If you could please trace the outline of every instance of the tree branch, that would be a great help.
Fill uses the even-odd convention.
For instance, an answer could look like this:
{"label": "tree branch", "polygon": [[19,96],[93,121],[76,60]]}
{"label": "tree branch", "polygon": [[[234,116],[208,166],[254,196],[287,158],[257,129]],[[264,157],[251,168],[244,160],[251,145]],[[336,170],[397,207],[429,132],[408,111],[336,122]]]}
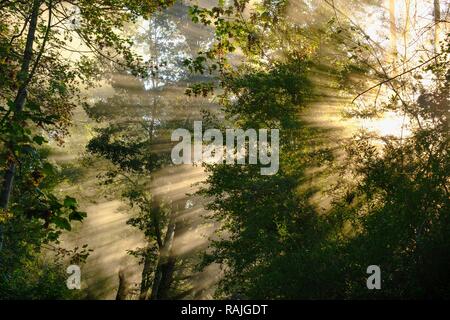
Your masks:
{"label": "tree branch", "polygon": [[418,65],[395,76],[382,81],[362,92],[357,95],[352,101],[352,103],[353,103],[360,97],[374,89],[384,84],[392,81],[400,77],[413,71],[418,69],[434,60],[443,54],[443,51],[442,53],[438,54]]}

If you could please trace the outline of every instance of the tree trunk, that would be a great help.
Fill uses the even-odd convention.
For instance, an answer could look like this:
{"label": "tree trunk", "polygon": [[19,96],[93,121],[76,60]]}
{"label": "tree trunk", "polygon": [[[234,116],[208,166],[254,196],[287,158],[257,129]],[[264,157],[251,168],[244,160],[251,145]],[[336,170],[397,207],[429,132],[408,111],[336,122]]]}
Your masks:
{"label": "tree trunk", "polygon": [[391,60],[393,72],[396,73],[396,67],[398,54],[397,43],[397,34],[396,17],[395,0],[389,0],[390,25],[390,31],[391,53]]}
{"label": "tree trunk", "polygon": [[164,245],[162,238],[162,234],[160,221],[159,217],[160,213],[160,209],[159,206],[157,206],[152,209],[153,210],[152,217],[152,222],[154,226],[155,230],[156,240],[159,248],[161,251]]}
{"label": "tree trunk", "polygon": [[166,263],[163,265],[162,270],[162,274],[158,290],[158,299],[162,300],[167,299],[169,299],[168,292],[171,286],[176,263],[177,260],[175,256],[171,253],[168,258]]}
{"label": "tree trunk", "polygon": [[116,300],[126,300],[128,296],[130,287],[130,285],[127,280],[126,277],[125,272],[122,270],[120,270],[119,273],[119,285],[116,297]]}
{"label": "tree trunk", "polygon": [[[39,11],[41,0],[34,0],[32,10],[26,45],[23,58],[21,69],[18,75],[18,80],[21,84],[18,91],[15,101],[14,100],[15,115],[20,114],[23,110],[27,95],[27,87],[31,61],[33,56],[33,46],[35,39],[36,30],[38,21]],[[15,164],[12,160],[5,174],[4,179],[3,186],[0,198],[0,207],[4,209],[8,208],[11,193],[13,185],[15,170]]]}
{"label": "tree trunk", "polygon": [[[144,259],[144,267],[142,273],[142,278],[141,282],[139,300],[146,300],[148,297],[149,291],[154,284],[155,278],[156,273],[157,275],[157,269],[153,276],[153,271],[154,263],[153,259],[149,259],[148,252],[147,255]],[[162,234],[159,217],[161,208],[156,199],[153,199],[152,203],[148,202],[148,205],[151,206],[151,222],[153,226],[155,233],[155,240],[157,242],[160,258],[164,249],[165,243],[167,243],[167,234],[164,243],[162,239]]]}
{"label": "tree trunk", "polygon": [[[17,79],[20,84],[20,86],[14,102],[14,117],[22,113],[25,103],[27,95],[27,88],[29,81],[30,67],[33,56],[33,45],[35,41],[40,7],[42,0],[34,0],[32,8],[30,21],[21,69],[18,75]],[[6,210],[8,209],[11,195],[13,187],[16,168],[15,161],[11,160],[4,175],[4,179],[0,196],[0,208]],[[2,249],[3,243],[3,229],[0,223],[0,250]]]}
{"label": "tree trunk", "polygon": [[148,294],[149,291],[152,285],[152,281],[151,274],[152,276],[153,263],[152,259],[148,259],[148,253],[147,255],[144,259],[144,265],[142,273],[142,277],[141,284],[139,300],[147,300]]}
{"label": "tree trunk", "polygon": [[176,228],[176,225],[172,220],[169,224],[167,232],[165,238],[164,245],[160,253],[158,264],[156,269],[153,283],[151,296],[151,300],[156,300],[161,298],[160,291],[162,287],[163,282],[167,282],[167,271],[170,271],[171,268],[169,268],[172,258],[171,259],[172,251],[172,246],[175,232]]}
{"label": "tree trunk", "polygon": [[403,35],[404,49],[403,60],[403,64],[404,70],[402,71],[406,71],[407,67],[408,55],[409,37],[411,22],[411,14],[410,16],[411,8],[411,0],[405,0],[405,25]]}
{"label": "tree trunk", "polygon": [[435,30],[434,39],[434,43],[435,53],[438,53],[440,49],[439,47],[440,37],[440,29],[441,11],[440,4],[439,0],[434,0],[434,19],[435,25],[434,32]]}

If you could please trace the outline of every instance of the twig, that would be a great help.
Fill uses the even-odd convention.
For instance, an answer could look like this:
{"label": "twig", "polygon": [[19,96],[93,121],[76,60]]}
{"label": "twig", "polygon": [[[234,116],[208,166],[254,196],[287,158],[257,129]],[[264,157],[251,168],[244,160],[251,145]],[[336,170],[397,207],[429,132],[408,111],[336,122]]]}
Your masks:
{"label": "twig", "polygon": [[352,101],[352,103],[354,102],[360,97],[370,91],[378,87],[379,86],[392,81],[396,79],[421,67],[429,63],[433,60],[442,55],[444,52],[441,53],[436,55],[422,63],[416,66],[397,75],[380,82],[366,90],[358,94]]}

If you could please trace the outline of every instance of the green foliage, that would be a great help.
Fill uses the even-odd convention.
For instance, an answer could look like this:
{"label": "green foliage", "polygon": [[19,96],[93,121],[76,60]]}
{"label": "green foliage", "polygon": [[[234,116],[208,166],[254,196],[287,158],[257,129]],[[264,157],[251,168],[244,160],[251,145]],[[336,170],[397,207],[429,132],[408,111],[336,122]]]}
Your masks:
{"label": "green foliage", "polygon": [[44,261],[38,256],[33,255],[34,262],[11,271],[10,273],[4,273],[4,268],[2,271],[2,276],[0,279],[0,295],[3,300],[15,300],[19,299],[26,300],[52,300],[75,299],[80,298],[76,292],[67,289],[66,283],[67,275],[64,271],[64,264],[52,262]]}
{"label": "green foliage", "polygon": [[[300,44],[290,40],[287,47],[277,46],[277,39],[288,39],[299,31],[279,14],[276,18],[259,8],[247,18],[241,16],[248,1],[236,2],[234,8],[192,9],[193,20],[207,25],[213,23],[218,27],[215,44],[212,50],[191,61],[193,71],[202,72],[215,63],[220,66],[221,104],[230,124],[244,128],[281,128],[280,171],[276,176],[261,176],[256,166],[208,165],[209,178],[200,193],[211,199],[207,207],[213,212],[211,218],[219,222],[221,227],[204,257],[202,267],[214,262],[225,265],[225,274],[219,285],[218,297],[241,297],[255,299],[441,298],[449,296],[450,257],[449,220],[449,164],[448,115],[449,95],[448,42],[443,45],[443,52],[430,67],[417,68],[399,81],[388,81],[389,97],[382,103],[358,104],[352,115],[368,117],[390,111],[403,115],[411,130],[411,135],[381,137],[373,133],[361,132],[347,142],[345,159],[337,162],[332,151],[315,143],[323,133],[330,140],[326,132],[319,132],[299,120],[301,110],[317,97],[312,75],[317,71],[331,75],[337,87],[349,92],[358,92],[363,84],[360,79],[386,80],[387,74],[377,70],[373,44],[353,23],[331,21],[311,27],[308,39]],[[318,191],[308,183],[308,169],[325,165],[340,178],[330,189],[333,201],[329,210],[320,213],[311,203],[311,196]],[[367,290],[367,266],[380,265],[382,272],[382,290]],[[231,42],[245,54],[245,59],[237,66],[227,62],[227,54],[234,51],[226,45]],[[252,30],[264,30],[267,41],[255,35],[254,51],[246,49]],[[431,70],[434,75],[432,85],[423,84],[417,73]],[[319,34],[325,36],[318,47],[313,29],[322,29]],[[331,59],[327,50],[329,45],[336,49]],[[265,50],[272,48],[272,54],[266,57]],[[275,9],[265,2],[268,12]]]}
{"label": "green foliage", "polygon": [[[448,105],[449,65],[440,63],[435,70],[437,77],[444,75],[445,81],[436,81],[428,92],[423,89],[416,101],[401,107],[410,118],[411,134],[402,139],[395,137],[386,137],[382,138],[362,132],[348,148],[348,166],[345,170],[353,172],[354,181],[350,184],[361,198],[355,205],[354,222],[362,231],[348,245],[348,252],[356,265],[376,260],[390,276],[384,280],[383,297],[404,297],[429,298],[448,297],[450,290],[448,285],[450,260],[448,259],[450,250],[448,237],[450,204],[449,189],[450,166],[449,157],[448,120],[443,111],[442,105]],[[380,138],[383,143],[382,149],[375,147]],[[364,291],[355,294],[367,295]],[[441,61],[445,61],[448,57],[443,57]]]}
{"label": "green foliage", "polygon": [[[311,128],[304,127],[299,120],[298,115],[312,96],[313,92],[312,82],[308,75],[312,64],[310,47],[306,46],[301,50],[294,50],[286,54],[278,61],[261,61],[256,64],[251,53],[249,63],[244,63],[233,70],[230,65],[225,64],[221,71],[221,85],[224,92],[220,97],[223,110],[230,126],[246,129],[251,128],[280,128],[280,171],[275,176],[261,176],[259,166],[243,165],[211,165],[206,168],[210,174],[200,194],[212,199],[207,208],[213,211],[211,219],[220,222],[219,239],[212,241],[211,252],[204,255],[203,266],[213,262],[223,263],[227,268],[223,279],[220,284],[219,294],[230,295],[238,294],[250,298],[282,298],[296,295],[286,287],[292,280],[292,275],[285,272],[287,268],[281,268],[279,262],[287,258],[292,266],[292,253],[303,247],[315,244],[314,240],[320,237],[320,225],[314,211],[308,200],[314,190],[298,191],[299,183],[306,181],[305,170],[314,163],[313,154],[327,154],[326,148],[309,148],[310,139],[317,133]],[[261,16],[253,17],[253,25],[256,30],[260,22],[264,26],[267,37],[276,46],[279,29],[288,30],[288,23],[280,21],[280,16],[266,16],[267,11],[259,10]],[[262,40],[261,46],[270,50],[269,44]],[[237,20],[236,24],[244,25],[244,20]],[[311,238],[312,231],[319,232]],[[311,266],[304,265],[305,270]],[[262,49],[261,56],[265,55]]]}
{"label": "green foliage", "polygon": [[102,67],[113,64],[120,68],[126,68],[136,75],[146,75],[147,71],[142,61],[132,50],[132,42],[119,31],[142,15],[146,17],[160,8],[171,5],[173,1],[153,1],[117,0],[97,1],[79,0],[75,1],[45,0],[21,1],[2,1],[0,8],[0,103],[0,167],[2,171],[13,172],[12,178],[5,175],[2,191],[2,208],[0,214],[0,251],[1,297],[9,299],[19,298],[28,299],[46,298],[53,299],[74,297],[65,288],[65,275],[61,272],[62,262],[49,263],[41,251],[44,247],[60,254],[76,256],[80,263],[87,258],[89,252],[87,248],[72,251],[54,247],[63,231],[71,231],[74,222],[81,222],[87,214],[79,210],[76,199],[69,196],[62,198],[55,194],[54,189],[61,175],[47,160],[47,155],[41,148],[50,141],[62,144],[70,126],[73,110],[84,102],[80,94],[82,87],[91,85],[98,76]]}
{"label": "green foliage", "polygon": [[[191,21],[215,29],[212,45],[192,57],[174,21],[164,14],[155,12],[172,4],[173,0],[79,0],[73,1],[45,0],[23,1],[7,0],[0,3],[0,168],[15,168],[11,202],[0,214],[0,296],[5,299],[61,299],[77,297],[65,288],[64,262],[83,263],[92,251],[86,246],[69,250],[58,247],[60,236],[86,217],[73,196],[57,196],[54,190],[63,179],[80,180],[76,168],[58,168],[47,161],[46,143],[63,143],[75,106],[82,106],[91,118],[100,124],[87,147],[90,155],[103,159],[106,167],[98,176],[103,184],[126,201],[134,215],[127,223],[144,232],[146,245],[129,251],[144,264],[142,296],[147,296],[163,246],[163,234],[170,224],[171,210],[149,193],[153,172],[171,163],[169,134],[172,129],[191,126],[192,119],[179,119],[180,110],[187,99],[169,100],[165,95],[175,82],[187,79],[188,72],[202,75],[203,83],[190,83],[185,93],[189,98],[214,96],[222,108],[221,116],[203,111],[204,128],[280,129],[280,170],[274,176],[262,176],[258,165],[205,165],[209,177],[199,194],[207,198],[212,221],[219,222],[220,228],[204,255],[200,268],[216,261],[226,268],[216,296],[261,299],[306,299],[450,298],[450,158],[448,109],[450,81],[448,36],[439,51],[434,47],[433,58],[411,68],[414,58],[395,61],[386,67],[384,49],[332,2],[290,1],[220,1],[212,8],[190,7]],[[333,135],[302,120],[305,110],[314,113],[313,106],[323,97],[339,100],[338,94],[357,96],[346,115],[355,118],[373,119],[390,111],[403,119],[401,136],[382,136],[374,132],[362,131],[347,140],[341,154],[332,149]],[[116,95],[87,105],[80,93],[83,86],[90,86],[103,73],[140,76],[126,83],[111,80]],[[382,272],[382,290],[369,291],[366,287],[368,265],[380,265]],[[141,17],[149,20],[149,29],[130,37],[122,31]],[[381,4],[380,0],[347,1],[346,8],[360,12]],[[30,35],[33,5],[39,9],[31,55],[23,54]],[[333,199],[326,209],[318,208],[314,201],[325,196]],[[139,47],[148,58],[138,57],[133,50]],[[28,97],[22,109],[18,102],[24,94]],[[331,176],[334,185],[324,187]],[[374,102],[368,94],[376,90]]]}

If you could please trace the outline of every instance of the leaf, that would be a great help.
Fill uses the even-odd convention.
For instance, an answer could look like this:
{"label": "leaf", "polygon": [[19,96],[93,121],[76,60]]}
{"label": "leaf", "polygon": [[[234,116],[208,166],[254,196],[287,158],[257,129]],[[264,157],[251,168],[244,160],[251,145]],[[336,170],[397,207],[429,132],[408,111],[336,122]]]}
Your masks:
{"label": "leaf", "polygon": [[28,101],[27,104],[27,109],[34,111],[40,111],[40,105],[32,101]]}
{"label": "leaf", "polygon": [[74,211],[69,214],[69,220],[72,221],[80,221],[80,223],[83,219],[87,217],[87,214],[84,212]]}
{"label": "leaf", "polygon": [[47,239],[51,242],[53,242],[57,241],[61,233],[60,231],[52,231],[47,234]]}
{"label": "leaf", "polygon": [[69,231],[72,229],[70,223],[66,218],[62,218],[58,217],[53,220],[53,222],[58,228],[63,229]]}
{"label": "leaf", "polygon": [[47,142],[45,138],[41,136],[35,136],[33,139],[33,141],[39,145],[41,145],[46,142]]}
{"label": "leaf", "polygon": [[43,164],[42,168],[42,172],[47,175],[51,175],[55,173],[54,167],[49,163],[47,162]]}
{"label": "leaf", "polygon": [[72,209],[76,209],[78,204],[76,199],[68,196],[64,199],[64,207],[66,207]]}

